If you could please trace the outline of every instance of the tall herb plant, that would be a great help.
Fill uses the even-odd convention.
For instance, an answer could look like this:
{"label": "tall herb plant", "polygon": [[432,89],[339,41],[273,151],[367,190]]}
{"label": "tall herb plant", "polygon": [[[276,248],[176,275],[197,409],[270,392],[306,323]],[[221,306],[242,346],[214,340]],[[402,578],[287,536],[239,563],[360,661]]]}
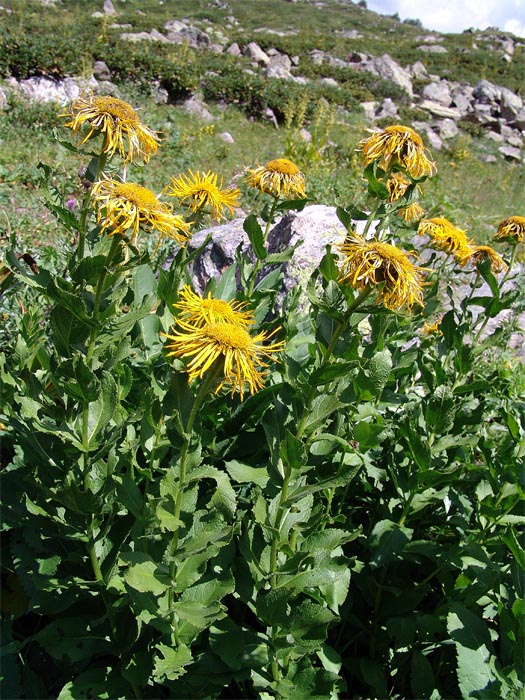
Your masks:
{"label": "tall herb plant", "polygon": [[[523,697],[523,521],[525,430],[522,365],[484,362],[486,346],[503,345],[503,326],[486,335],[489,320],[522,308],[524,296],[512,268],[525,233],[523,216],[503,218],[496,237],[510,245],[502,253],[474,243],[463,230],[443,218],[425,220],[420,198],[436,167],[416,132],[399,124],[374,132],[360,143],[367,199],[337,211],[347,236],[317,264],[306,287],[283,297],[279,285],[294,248],[269,253],[268,234],[279,215],[305,206],[308,185],[301,170],[285,157],[252,169],[246,176],[265,202],[261,212],[250,214],[243,223],[251,249],[238,248],[236,263],[202,291],[193,289],[188,239],[211,209],[216,219],[233,209],[239,195],[209,172],[177,177],[161,196],[128,180],[136,164],[154,157],[160,142],[127,103],[99,96],[74,102],[65,126],[84,134],[78,158],[88,158],[81,209],[75,213],[50,189],[49,205],[73,246],[63,257],[63,274],[51,273],[18,246],[15,230],[6,256],[7,284],[20,300],[18,333],[1,354],[3,658],[3,697],[118,698],[514,698]],[[424,263],[412,253],[416,232],[428,239]],[[456,280],[471,284],[469,294],[458,298]]]}

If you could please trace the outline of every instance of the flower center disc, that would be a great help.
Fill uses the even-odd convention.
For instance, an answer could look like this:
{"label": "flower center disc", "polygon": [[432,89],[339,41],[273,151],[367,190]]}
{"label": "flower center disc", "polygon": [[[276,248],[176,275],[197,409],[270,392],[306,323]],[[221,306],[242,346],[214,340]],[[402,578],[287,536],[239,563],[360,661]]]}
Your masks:
{"label": "flower center disc", "polygon": [[287,159],[276,159],[268,162],[266,168],[269,170],[277,172],[281,174],[288,175],[297,175],[300,171],[299,169],[294,163]]}
{"label": "flower center disc", "polygon": [[411,128],[406,126],[397,125],[393,125],[385,128],[385,132],[391,134],[399,134],[413,141],[419,148],[423,148],[424,144],[420,136]]}
{"label": "flower center disc", "polygon": [[112,116],[121,120],[136,123],[140,122],[138,116],[135,110],[128,104],[116,98],[108,96],[100,96],[95,99],[95,106],[102,112],[107,112]]}
{"label": "flower center disc", "polygon": [[209,323],[203,330],[204,335],[211,339],[216,341],[221,344],[236,349],[245,349],[250,347],[252,343],[250,335],[243,329],[232,324],[224,323]]}
{"label": "flower center disc", "polygon": [[150,209],[159,207],[159,203],[155,195],[151,190],[133,183],[120,183],[115,188],[115,193],[116,195],[126,199],[142,209]]}

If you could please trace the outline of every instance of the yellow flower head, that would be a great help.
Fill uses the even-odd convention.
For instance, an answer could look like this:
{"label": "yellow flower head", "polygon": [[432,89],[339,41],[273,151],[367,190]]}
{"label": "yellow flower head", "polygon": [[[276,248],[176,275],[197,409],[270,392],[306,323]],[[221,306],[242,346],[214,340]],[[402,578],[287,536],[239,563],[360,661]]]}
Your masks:
{"label": "yellow flower head", "polygon": [[232,215],[239,201],[240,191],[235,188],[227,188],[223,189],[222,180],[217,185],[218,175],[212,172],[202,173],[198,171],[194,173],[190,170],[188,175],[181,175],[177,178],[172,178],[172,185],[167,191],[167,195],[177,197],[195,212],[209,204],[213,218],[219,220],[224,217],[225,207]]}
{"label": "yellow flower head", "polygon": [[169,351],[167,355],[182,358],[192,358],[187,367],[190,382],[196,378],[201,378],[216,362],[220,363],[220,367],[223,377],[216,389],[216,394],[226,385],[231,386],[231,396],[237,389],[243,401],[246,383],[251,394],[255,393],[264,386],[264,378],[268,364],[265,360],[284,349],[284,341],[263,345],[261,344],[270,337],[263,332],[251,336],[246,329],[239,325],[225,322],[209,322],[199,327],[178,319],[178,328],[172,328],[170,334],[162,334],[170,341],[166,346]]}
{"label": "yellow flower head", "polygon": [[456,254],[469,249],[470,245],[466,234],[463,230],[458,228],[445,218],[436,217],[438,218],[426,219],[420,222],[418,229],[418,235],[428,235],[431,239],[435,247],[448,253],[452,253]]}
{"label": "yellow flower head", "polygon": [[130,235],[130,243],[135,243],[141,227],[147,231],[154,231],[175,241],[182,246],[186,243],[189,237],[189,226],[180,216],[173,214],[170,205],[159,201],[152,191],[138,184],[122,182],[108,178],[104,178],[93,185],[92,192],[93,198],[97,207],[97,221],[102,223],[101,232],[106,232],[110,235]]}
{"label": "yellow flower head", "polygon": [[411,181],[401,172],[395,172],[390,174],[387,180],[386,185],[389,195],[389,201],[394,202],[403,197],[411,183]]}
{"label": "yellow flower head", "polygon": [[499,223],[495,239],[500,240],[506,240],[515,243],[523,243],[525,240],[525,217],[517,216],[511,216]]}
{"label": "yellow flower head", "polygon": [[433,323],[428,321],[424,323],[424,325],[420,328],[419,333],[424,336],[437,335],[442,335],[442,330],[441,332],[440,327],[441,317]]}
{"label": "yellow flower head", "polygon": [[409,174],[413,177],[432,176],[436,171],[435,163],[428,157],[422,139],[412,128],[400,125],[394,125],[378,131],[372,131],[372,136],[361,141],[358,146],[364,158],[366,166],[376,160],[381,168],[386,171],[396,164],[400,165]]}
{"label": "yellow flower head", "polygon": [[402,217],[406,223],[411,223],[420,220],[424,214],[424,210],[418,202],[414,202],[403,208],[398,211],[398,215]]}
{"label": "yellow flower head", "polygon": [[198,328],[210,323],[226,323],[247,328],[254,322],[253,314],[248,311],[244,311],[245,303],[234,301],[229,302],[221,299],[212,298],[210,292],[205,299],[196,294],[188,284],[180,292],[178,302],[172,305],[179,310],[179,317]]}
{"label": "yellow flower head", "polygon": [[367,241],[356,234],[352,234],[339,248],[345,257],[340,271],[339,282],[347,282],[359,291],[363,291],[368,287],[372,286],[383,285],[379,291],[378,300],[386,307],[393,310],[406,306],[410,310],[414,303],[423,305],[423,280],[424,268],[416,265],[410,259],[416,255],[412,252],[405,252],[390,244],[377,241]]}
{"label": "yellow flower head", "polygon": [[[389,193],[389,202],[395,202],[404,196],[411,183],[409,179],[401,172],[395,172],[390,174],[389,178],[387,179],[386,186]],[[406,223],[411,223],[420,219],[425,212],[418,202],[413,202],[398,210],[398,215],[403,218]],[[418,184],[416,188],[418,192],[422,192]]]}
{"label": "yellow flower head", "polygon": [[140,156],[146,163],[157,152],[159,140],[157,133],[151,130],[142,123],[136,111],[127,103],[117,98],[109,96],[90,96],[78,98],[71,103],[71,111],[61,116],[71,120],[64,125],[77,132],[87,123],[89,131],[81,143],[85,143],[92,135],[102,133],[104,137],[102,152],[112,157],[116,151],[127,162],[131,162]]}
{"label": "yellow flower head", "polygon": [[496,273],[504,272],[509,268],[501,256],[489,246],[481,245],[475,245],[456,253],[456,257],[460,265],[463,267],[469,263],[474,265],[485,260],[489,261],[492,268]]}
{"label": "yellow flower head", "polygon": [[249,184],[263,192],[270,194],[276,197],[280,197],[282,193],[284,198],[293,197],[306,198],[305,187],[305,176],[293,162],[284,158],[269,161],[265,166],[260,166],[252,170],[248,170],[249,176]]}

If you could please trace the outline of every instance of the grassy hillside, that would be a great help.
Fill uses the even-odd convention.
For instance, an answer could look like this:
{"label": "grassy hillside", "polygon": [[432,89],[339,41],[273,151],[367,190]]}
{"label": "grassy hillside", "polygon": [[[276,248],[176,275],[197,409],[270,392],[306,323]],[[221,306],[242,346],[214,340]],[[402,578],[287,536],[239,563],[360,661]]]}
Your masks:
{"label": "grassy hillside", "polygon": [[[284,154],[294,158],[308,174],[310,198],[329,204],[348,204],[362,192],[354,150],[368,125],[359,102],[392,96],[397,101],[403,123],[429,118],[422,110],[413,107],[401,89],[368,73],[313,63],[311,53],[315,48],[345,60],[351,51],[377,55],[388,53],[403,66],[422,59],[431,73],[475,85],[482,77],[522,94],[525,54],[523,42],[517,42],[512,63],[505,62],[491,31],[441,36],[395,18],[379,15],[351,2],[328,0],[322,3],[275,0],[232,0],[228,3],[187,0],[156,2],[137,0],[115,0],[116,18],[102,16],[102,4],[68,0],[49,6],[25,0],[9,0],[4,3],[0,57],[0,76],[22,79],[34,76],[90,75],[94,60],[105,60],[122,97],[141,109],[151,127],[164,132],[164,141],[154,167],[140,174],[145,183],[161,190],[170,177],[187,168],[216,170],[228,181],[242,182],[244,168]],[[496,151],[496,145],[480,138],[480,130],[471,129],[447,143],[444,151],[432,153],[438,161],[439,173],[424,193],[430,213],[447,215],[465,228],[475,227],[477,236],[486,237],[496,221],[512,212],[523,199],[523,168],[500,158],[488,164],[481,157]],[[74,197],[80,184],[71,176],[69,154],[49,138],[58,123],[56,107],[31,105],[11,97],[2,115],[3,129],[0,174],[7,184],[0,196],[10,227],[26,231],[25,221],[35,221],[43,242],[53,235],[53,226],[39,205],[39,159],[53,167],[57,183]],[[121,41],[121,32],[162,31],[167,20],[184,18],[229,45],[235,40],[241,47],[254,40],[264,49],[273,48],[299,58],[295,73],[311,80],[307,85],[244,74],[250,60],[181,45]],[[198,123],[179,107],[195,90],[201,90],[215,118],[212,124]],[[438,38],[449,53],[425,53],[418,48],[430,34]],[[314,132],[314,146],[307,149],[297,136],[302,125]],[[167,91],[169,104],[159,104],[153,99],[154,87],[160,85]],[[279,120],[279,129],[261,118],[266,107],[271,107]],[[226,143],[218,136],[227,130],[236,143]],[[331,77],[337,80],[338,88],[318,82]],[[59,138],[69,138],[65,130],[58,126]],[[346,38],[349,31],[356,29],[358,38]],[[328,115],[323,100],[332,105]]]}

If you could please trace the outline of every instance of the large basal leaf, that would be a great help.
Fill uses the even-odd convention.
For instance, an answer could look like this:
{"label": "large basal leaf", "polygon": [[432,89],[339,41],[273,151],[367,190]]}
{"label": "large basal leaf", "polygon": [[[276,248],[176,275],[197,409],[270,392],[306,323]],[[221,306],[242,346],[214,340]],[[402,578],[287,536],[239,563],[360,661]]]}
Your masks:
{"label": "large basal leaf", "polygon": [[99,700],[125,700],[134,696],[132,687],[120,677],[118,671],[108,667],[102,668],[94,668],[83,672],[76,676],[74,680],[66,683],[58,695],[57,700],[89,700],[96,698]]}
{"label": "large basal leaf", "polygon": [[495,674],[491,667],[494,654],[488,627],[481,617],[479,617],[463,606],[458,603],[454,603],[447,617],[447,630],[456,647],[457,659],[457,679],[463,699],[483,697],[479,694],[497,681]]}

